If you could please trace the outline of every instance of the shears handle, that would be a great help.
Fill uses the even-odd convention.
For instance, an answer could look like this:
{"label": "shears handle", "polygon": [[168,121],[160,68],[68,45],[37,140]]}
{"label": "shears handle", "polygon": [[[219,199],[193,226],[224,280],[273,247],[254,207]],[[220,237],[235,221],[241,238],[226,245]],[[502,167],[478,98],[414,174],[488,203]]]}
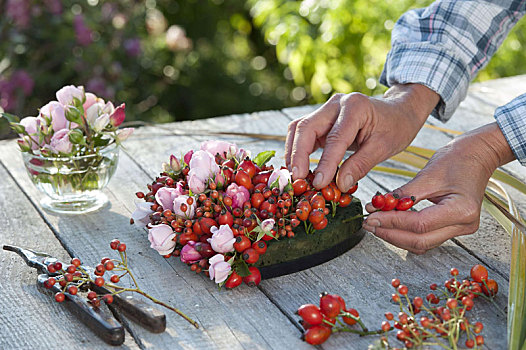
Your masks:
{"label": "shears handle", "polygon": [[[112,314],[102,308],[94,307],[85,299],[77,295],[72,295],[66,292],[65,294],[66,298],[63,304],[68,309],[76,316],[98,336],[107,343],[111,345],[120,345],[124,343],[125,335],[123,326],[114,318]],[[49,294],[50,294],[62,291],[56,284],[49,289],[44,286],[44,282],[50,277],[45,274],[38,275],[38,286],[44,291]]]}

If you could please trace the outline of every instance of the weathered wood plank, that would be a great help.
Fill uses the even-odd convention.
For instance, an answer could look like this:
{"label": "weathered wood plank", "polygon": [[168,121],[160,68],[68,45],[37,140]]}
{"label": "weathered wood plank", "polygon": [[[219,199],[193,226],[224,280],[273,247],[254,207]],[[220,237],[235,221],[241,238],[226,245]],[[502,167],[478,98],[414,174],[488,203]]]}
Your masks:
{"label": "weathered wood plank", "polygon": [[[140,340],[142,348],[231,348],[235,349],[248,348],[308,348],[299,339],[299,331],[270,300],[257,290],[242,287],[231,293],[219,290],[204,276],[197,276],[186,266],[174,259],[167,261],[149,247],[145,231],[129,225],[129,218],[134,206],[134,192],[142,190],[151,179],[125,154],[121,153],[120,165],[106,192],[111,201],[111,207],[95,213],[79,216],[56,215],[42,211],[44,217],[55,230],[57,235],[66,247],[85,262],[94,263],[103,256],[110,256],[112,252],[107,244],[115,236],[128,245],[130,264],[143,289],[155,297],[178,307],[200,323],[202,329],[196,330],[185,321],[173,313],[167,311],[167,331],[162,334],[151,334],[130,322],[132,333]],[[8,155],[17,152],[13,142],[0,143],[0,159],[5,163],[8,170],[26,190],[31,199],[36,202],[43,196],[30,183],[20,159],[12,159]],[[179,146],[175,145],[174,150],[187,148],[187,138],[183,138]],[[159,138],[150,143],[153,150],[159,148]],[[168,148],[165,143],[162,149]]]}
{"label": "weathered wood plank", "polygon": [[[0,349],[72,348],[103,349],[110,347],[93,334],[74,316],[60,304],[54,301],[52,296],[43,294],[37,289],[36,280],[38,274],[36,270],[26,265],[20,257],[13,253],[5,251],[0,249],[0,321],[2,328],[0,335]],[[69,261],[70,257],[41,218],[31,203],[17,186],[2,165],[0,165],[0,202],[0,210],[3,214],[0,218],[0,245],[8,244],[31,248],[51,254],[64,261]],[[121,348],[139,349],[131,336],[127,334],[125,343]]]}

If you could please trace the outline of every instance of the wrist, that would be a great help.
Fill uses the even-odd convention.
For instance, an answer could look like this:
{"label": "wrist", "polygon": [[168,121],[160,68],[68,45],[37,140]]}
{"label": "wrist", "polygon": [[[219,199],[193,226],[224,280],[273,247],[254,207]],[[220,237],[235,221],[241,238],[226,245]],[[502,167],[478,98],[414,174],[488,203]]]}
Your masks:
{"label": "wrist", "polygon": [[505,137],[496,123],[494,122],[468,132],[457,138],[453,143],[461,148],[461,153],[469,154],[471,159],[475,160],[482,164],[489,174],[488,177],[499,167],[514,160],[515,156],[512,151]]}
{"label": "wrist", "polygon": [[386,91],[383,97],[386,99],[398,104],[402,107],[407,115],[414,117],[420,126],[424,124],[428,117],[439,102],[441,97],[435,92],[422,84],[411,83],[409,84],[398,84],[393,86]]}

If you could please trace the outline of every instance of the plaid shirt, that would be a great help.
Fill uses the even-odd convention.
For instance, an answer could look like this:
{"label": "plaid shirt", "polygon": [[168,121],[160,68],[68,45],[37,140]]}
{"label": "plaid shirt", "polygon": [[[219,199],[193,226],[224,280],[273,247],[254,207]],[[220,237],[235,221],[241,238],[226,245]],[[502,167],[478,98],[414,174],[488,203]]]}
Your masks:
{"label": "plaid shirt", "polygon": [[[427,8],[408,11],[398,21],[392,32],[392,48],[388,55],[380,80],[385,85],[390,86],[397,83],[421,83],[441,95],[441,100],[432,113],[436,118],[446,122],[466,95],[469,83],[489,61],[514,25],[526,12],[526,0],[448,0],[434,2]],[[495,118],[516,157],[522,165],[526,165],[526,93],[503,106],[496,109]]]}

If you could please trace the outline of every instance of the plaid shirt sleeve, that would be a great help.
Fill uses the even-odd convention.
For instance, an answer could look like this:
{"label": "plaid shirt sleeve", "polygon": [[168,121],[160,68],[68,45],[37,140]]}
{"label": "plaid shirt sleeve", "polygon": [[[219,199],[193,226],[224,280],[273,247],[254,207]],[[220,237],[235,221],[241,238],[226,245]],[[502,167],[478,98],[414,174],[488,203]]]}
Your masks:
{"label": "plaid shirt sleeve", "polygon": [[[526,0],[474,0],[470,1],[454,0],[435,1],[427,8],[410,10],[399,19],[392,32],[392,48],[388,55],[380,80],[385,85],[390,86],[395,84],[418,83],[425,85],[440,95],[441,99],[431,115],[443,121],[447,121],[466,95],[469,83],[489,61],[514,25],[526,12]],[[497,110],[495,117],[517,158],[526,166],[526,95],[523,95]]]}

